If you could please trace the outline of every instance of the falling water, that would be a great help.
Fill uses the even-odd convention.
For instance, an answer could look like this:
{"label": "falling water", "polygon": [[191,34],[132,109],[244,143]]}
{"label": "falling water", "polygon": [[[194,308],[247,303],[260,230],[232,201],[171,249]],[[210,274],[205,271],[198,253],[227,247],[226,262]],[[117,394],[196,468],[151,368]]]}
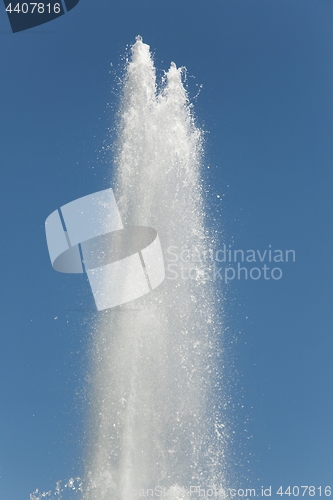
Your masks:
{"label": "falling water", "polygon": [[187,94],[182,82],[184,70],[172,63],[158,87],[153,61],[148,46],[138,37],[132,48],[132,56],[127,66],[120,111],[115,175],[112,183],[124,225],[152,226],[158,231],[165,259],[166,279],[156,290],[133,302],[98,314],[94,327],[93,366],[89,448],[86,459],[86,483],[85,500],[133,500],[143,496],[163,496],[169,499],[188,498],[189,486],[209,487],[223,482],[225,467],[225,442],[217,420],[220,385],[216,375],[218,363],[216,297],[212,282],[199,272],[191,272],[194,263],[184,257],[193,251],[202,257],[213,243],[205,227],[205,212],[200,174],[202,158],[202,133],[195,123]]}

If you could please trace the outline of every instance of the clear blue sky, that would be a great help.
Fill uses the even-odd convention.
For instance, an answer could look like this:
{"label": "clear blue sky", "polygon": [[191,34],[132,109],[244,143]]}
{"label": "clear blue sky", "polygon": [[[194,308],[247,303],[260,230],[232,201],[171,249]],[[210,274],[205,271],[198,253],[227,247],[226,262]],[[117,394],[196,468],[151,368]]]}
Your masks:
{"label": "clear blue sky", "polygon": [[205,179],[210,188],[208,196],[212,217],[217,217],[222,231],[219,243],[243,249],[295,249],[297,262],[282,265],[282,280],[233,281],[227,292],[225,345],[230,357],[228,373],[235,409],[235,472],[244,486],[252,484],[333,486],[332,260],[333,116],[333,3],[329,0],[206,0],[138,1],[82,0],[74,10],[51,23],[13,35],[4,8],[0,8],[1,99],[1,196],[2,312],[0,348],[0,499],[25,500],[36,487],[47,491],[59,480],[82,474],[82,440],[84,421],[82,394],[86,372],[86,347],[89,336],[89,310],[92,306],[85,277],[54,273],[50,265],[44,234],[44,220],[55,208],[84,195],[107,187],[111,168],[101,150],[118,105],[118,80],[121,75],[126,47],[140,34],[152,48],[158,69],[167,69],[171,61],[187,66],[189,92],[192,97],[203,86],[194,106],[199,123],[206,131]]}

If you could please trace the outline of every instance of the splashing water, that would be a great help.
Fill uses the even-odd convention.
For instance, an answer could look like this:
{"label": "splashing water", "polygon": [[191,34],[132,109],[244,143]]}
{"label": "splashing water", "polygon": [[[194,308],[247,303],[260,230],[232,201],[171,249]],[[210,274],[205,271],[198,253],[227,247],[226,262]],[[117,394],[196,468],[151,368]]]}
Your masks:
{"label": "splashing water", "polygon": [[43,492],[37,489],[32,493],[30,495],[30,500],[74,500],[74,498],[78,500],[78,496],[82,497],[83,487],[83,482],[79,476],[75,478],[71,478],[66,481],[59,480],[56,483],[54,490],[45,491]]}
{"label": "splashing water", "polygon": [[202,156],[202,133],[195,125],[190,104],[182,82],[183,69],[172,63],[158,89],[153,61],[148,46],[138,37],[132,48],[132,57],[127,66],[120,113],[116,160],[115,193],[124,225],[154,227],[159,233],[166,264],[166,279],[155,291],[131,303],[99,314],[94,324],[93,373],[89,446],[84,500],[133,500],[143,496],[163,496],[168,499],[188,499],[190,485],[198,485],[202,488],[223,483],[225,471],[225,438],[217,430],[218,400],[221,387],[216,376],[219,355],[217,347],[218,317],[215,310],[216,296],[212,283],[199,273],[191,276],[192,261],[179,258],[183,249],[194,249],[199,256],[208,251],[212,242],[205,229],[205,214],[200,175]]}

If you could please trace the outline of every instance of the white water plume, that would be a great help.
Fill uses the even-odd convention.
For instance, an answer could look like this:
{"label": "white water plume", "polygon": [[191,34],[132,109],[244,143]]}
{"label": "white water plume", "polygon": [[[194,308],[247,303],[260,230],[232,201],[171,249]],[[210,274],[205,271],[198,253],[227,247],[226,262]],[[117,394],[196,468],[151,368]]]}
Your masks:
{"label": "white water plume", "polygon": [[[172,500],[187,498],[190,485],[211,486],[223,483],[225,470],[225,438],[216,428],[223,428],[217,421],[219,411],[217,402],[221,397],[221,386],[216,375],[219,353],[217,348],[218,318],[216,311],[216,296],[212,283],[199,274],[193,279],[183,279],[178,266],[177,277],[168,270],[172,253],[178,255],[184,248],[196,248],[202,255],[213,242],[205,229],[205,214],[200,173],[202,158],[202,134],[195,124],[187,94],[182,82],[183,70],[172,63],[159,88],[149,47],[138,37],[132,48],[132,56],[127,66],[120,112],[115,175],[112,183],[124,226],[150,226],[158,230],[166,264],[166,279],[156,290],[129,304],[98,314],[94,327],[91,410],[88,453],[86,459],[87,476],[84,500],[133,500],[143,496],[162,496]],[[192,262],[182,262],[182,267],[190,269]]]}

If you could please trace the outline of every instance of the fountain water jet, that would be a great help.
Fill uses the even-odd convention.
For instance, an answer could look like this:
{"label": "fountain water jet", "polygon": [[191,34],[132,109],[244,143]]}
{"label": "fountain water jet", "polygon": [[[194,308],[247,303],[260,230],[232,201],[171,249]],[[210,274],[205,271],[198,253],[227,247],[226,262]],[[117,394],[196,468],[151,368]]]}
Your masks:
{"label": "fountain water jet", "polygon": [[147,493],[171,499],[185,498],[191,485],[210,486],[224,482],[225,443],[223,437],[216,429],[218,411],[216,401],[218,389],[217,373],[217,318],[214,285],[198,273],[191,279],[182,279],[195,263],[179,258],[182,250],[192,248],[202,255],[208,250],[211,241],[205,229],[205,214],[200,175],[202,156],[202,133],[196,126],[187,94],[182,82],[183,69],[172,63],[158,89],[154,65],[148,46],[138,37],[132,48],[132,56],[127,66],[120,112],[115,175],[113,181],[118,206],[125,226],[147,225],[155,228],[159,234],[166,264],[166,279],[155,291],[127,305],[98,314],[95,321],[93,353],[90,443],[86,463],[87,470],[84,500],[134,500]]}

